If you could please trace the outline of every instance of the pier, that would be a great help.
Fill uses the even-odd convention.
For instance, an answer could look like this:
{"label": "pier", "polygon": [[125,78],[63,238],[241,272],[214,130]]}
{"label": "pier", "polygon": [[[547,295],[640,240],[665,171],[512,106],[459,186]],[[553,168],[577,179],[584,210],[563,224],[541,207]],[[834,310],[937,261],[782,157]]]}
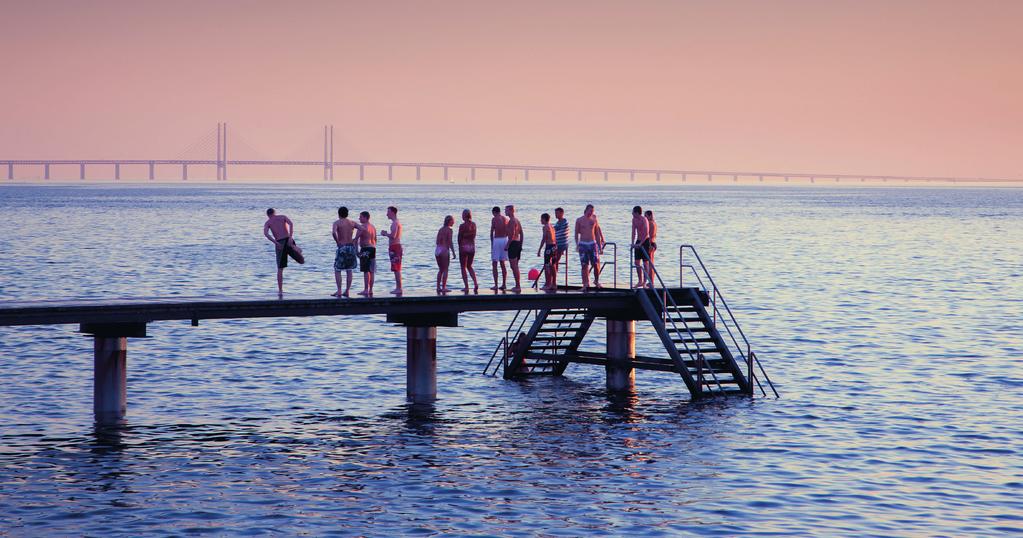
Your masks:
{"label": "pier", "polygon": [[[753,396],[757,388],[766,396],[764,385],[775,391],[727,303],[691,245],[680,247],[680,269],[691,271],[696,286],[666,286],[654,270],[659,285],[641,289],[615,287],[588,291],[565,285],[553,294],[527,289],[520,293],[448,294],[421,294],[343,299],[330,298],[246,299],[211,297],[7,302],[0,305],[0,326],[77,324],[80,332],[94,338],[94,412],[98,422],[122,421],[127,413],[128,339],[146,337],[152,323],[185,319],[195,327],[203,320],[286,317],[345,316],[381,316],[406,330],[407,399],[421,404],[437,398],[437,350],[438,328],[458,326],[460,315],[485,311],[515,311],[514,315],[482,373],[512,379],[537,376],[559,376],[573,363],[604,366],[608,391],[632,391],[635,369],[677,373],[693,399],[732,393]],[[667,357],[637,356],[635,348],[635,332],[646,325],[662,341]],[[596,319],[607,321],[606,352],[600,353],[582,351],[578,348]]]}

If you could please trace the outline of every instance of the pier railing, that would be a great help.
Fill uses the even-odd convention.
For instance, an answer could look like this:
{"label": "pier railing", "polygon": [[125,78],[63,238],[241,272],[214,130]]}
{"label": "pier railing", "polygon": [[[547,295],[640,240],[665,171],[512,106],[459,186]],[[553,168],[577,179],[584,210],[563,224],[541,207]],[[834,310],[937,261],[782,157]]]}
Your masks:
{"label": "pier railing", "polygon": [[[681,343],[685,352],[696,365],[697,372],[695,376],[701,390],[704,383],[705,371],[710,374],[712,382],[716,385],[719,391],[723,391],[721,383],[713,369],[709,365],[704,354],[700,351],[699,346],[694,344],[695,349],[691,349],[684,336],[688,336],[689,341],[696,342],[697,338],[684,316],[677,316],[680,308],[654,265],[650,264],[648,269],[644,269],[640,262],[644,260],[650,260],[650,252],[641,245],[630,244],[630,288],[633,287],[633,270],[647,270],[648,277],[645,286],[653,291],[652,295],[655,299],[655,305],[666,328],[677,337],[677,342]],[[636,260],[635,254],[636,250],[642,256],[641,260]],[[653,280],[656,276],[657,285]]]}
{"label": "pier railing", "polygon": [[[725,342],[731,344],[732,351],[740,357],[747,366],[747,376],[751,383],[755,383],[765,397],[766,392],[760,380],[760,375],[778,398],[778,393],[752,348],[750,343],[734,314],[694,246],[690,244],[684,244],[679,246],[679,275],[680,287],[684,286],[686,275],[691,275],[695,278],[699,288],[707,294],[710,301],[710,310],[713,325],[723,334],[727,334],[730,339]],[[688,263],[686,252],[696,263]],[[759,369],[759,376],[754,368]],[[722,326],[725,330],[721,331]]]}

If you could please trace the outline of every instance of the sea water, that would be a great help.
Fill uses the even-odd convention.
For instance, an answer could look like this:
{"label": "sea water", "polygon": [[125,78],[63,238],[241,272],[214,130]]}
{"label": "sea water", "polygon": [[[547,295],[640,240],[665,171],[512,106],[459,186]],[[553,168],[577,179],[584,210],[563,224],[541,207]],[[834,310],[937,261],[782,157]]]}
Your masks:
{"label": "sea water", "polygon": [[[292,297],[327,297],[333,291],[331,226],[339,205],[370,212],[378,229],[386,228],[385,207],[395,204],[405,226],[405,288],[430,292],[435,279],[434,240],[445,216],[470,207],[480,229],[477,266],[484,289],[492,284],[487,236],[491,205],[516,204],[525,232],[524,267],[538,265],[539,214],[563,205],[571,222],[592,202],[608,239],[619,244],[618,265],[604,274],[628,285],[627,248],[631,207],[653,209],[660,227],[658,266],[666,281],[678,282],[678,244],[695,244],[780,392],[781,399],[732,397],[692,402],[678,375],[639,370],[634,395],[607,394],[601,367],[572,364],[563,377],[508,381],[480,374],[514,313],[465,313],[458,328],[438,329],[438,393],[434,407],[405,403],[404,331],[379,317],[328,317],[151,323],[148,338],[128,340],[128,421],[122,428],[95,427],[92,415],[92,342],[73,326],[0,327],[0,534],[16,536],[162,533],[396,535],[724,535],[764,534],[1001,536],[1023,528],[1023,189],[546,185],[327,186],[210,185],[1,186],[0,203],[5,230],[0,251],[0,301],[216,296],[259,298],[275,297],[273,247],[261,234],[267,206],[291,217],[308,263],[285,270],[285,292]],[[658,342],[643,322],[637,324],[639,351],[655,354]],[[375,291],[383,296],[394,284],[382,258]],[[598,322],[584,345],[600,350],[605,330]],[[456,264],[448,286],[462,287]]]}

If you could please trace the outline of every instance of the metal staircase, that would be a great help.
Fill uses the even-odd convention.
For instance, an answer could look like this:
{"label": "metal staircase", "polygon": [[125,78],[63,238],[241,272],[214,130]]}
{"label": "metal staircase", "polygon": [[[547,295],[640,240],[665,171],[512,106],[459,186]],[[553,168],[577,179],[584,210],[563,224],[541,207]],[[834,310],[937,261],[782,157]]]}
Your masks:
{"label": "metal staircase", "polygon": [[[667,352],[668,358],[637,356],[627,364],[636,369],[675,372],[681,377],[694,399],[721,394],[753,394],[756,386],[765,397],[764,382],[778,394],[752,349],[727,303],[692,245],[683,245],[680,249],[680,267],[684,280],[686,270],[691,270],[700,286],[669,288],[654,267],[647,287],[634,290],[642,312],[635,315],[647,318]],[[506,379],[546,375],[561,376],[570,362],[609,366],[607,354],[579,350],[580,344],[597,316],[586,308],[524,311],[517,312],[483,372],[494,376],[501,370]],[[682,252],[689,252],[699,265],[682,263]]]}

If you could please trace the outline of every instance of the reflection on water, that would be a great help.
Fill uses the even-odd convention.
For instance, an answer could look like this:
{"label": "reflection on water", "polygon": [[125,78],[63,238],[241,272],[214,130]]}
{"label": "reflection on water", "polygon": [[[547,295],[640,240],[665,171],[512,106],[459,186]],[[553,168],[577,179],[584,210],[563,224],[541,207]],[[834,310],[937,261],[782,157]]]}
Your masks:
{"label": "reflection on water", "polygon": [[[629,210],[636,202],[659,213],[662,243],[696,242],[783,395],[783,399],[689,401],[681,381],[670,373],[638,372],[634,393],[605,392],[603,370],[572,364],[564,378],[511,382],[479,375],[511,313],[461,315],[461,327],[438,329],[438,402],[424,406],[404,402],[404,332],[380,319],[309,318],[153,323],[148,338],[129,341],[129,417],[124,425],[98,427],[91,418],[91,342],[68,327],[1,328],[0,357],[0,535],[247,533],[374,535],[457,534],[741,535],[751,533],[849,535],[1004,535],[1023,526],[1023,441],[1017,420],[1023,410],[1023,316],[1022,252],[1023,192],[1016,190],[784,189],[726,188],[567,190],[460,187],[457,202],[484,216],[489,205],[515,202],[526,226],[528,248],[538,235],[531,221],[555,199],[572,214],[594,200],[608,236],[627,238]],[[64,297],[234,295],[261,297],[273,292],[273,259],[260,234],[264,207],[279,207],[295,221],[309,264],[286,272],[289,291],[324,296],[333,291],[329,229],[337,204],[380,211],[391,202],[405,209],[407,286],[429,288],[435,271],[429,247],[454,194],[419,188],[364,187],[218,188],[6,187],[0,190],[0,208],[24,230],[0,271],[0,300]],[[638,326],[637,353],[655,354],[658,340]],[[597,322],[586,348],[601,349],[605,327]],[[668,253],[661,261],[666,278],[678,277]],[[105,230],[104,244],[90,242],[96,228]],[[382,272],[378,291],[390,287],[390,275]]]}

